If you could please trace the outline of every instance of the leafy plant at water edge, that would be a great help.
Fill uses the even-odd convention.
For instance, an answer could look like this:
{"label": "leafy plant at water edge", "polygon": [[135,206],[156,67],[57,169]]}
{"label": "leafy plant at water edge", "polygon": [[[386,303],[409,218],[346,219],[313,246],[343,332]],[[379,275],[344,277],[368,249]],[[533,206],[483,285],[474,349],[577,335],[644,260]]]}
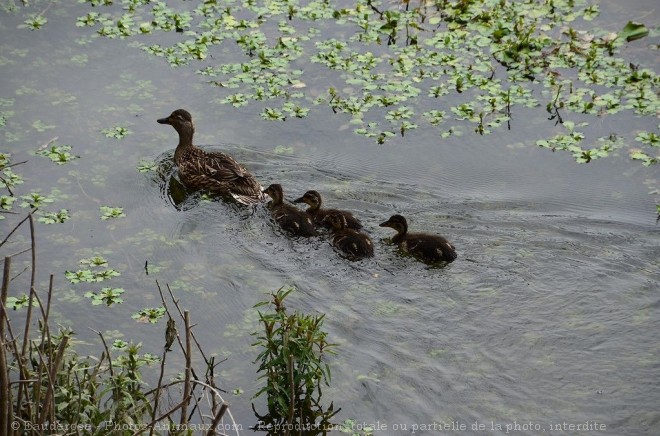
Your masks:
{"label": "leafy plant at water edge", "polygon": [[373,426],[365,426],[354,419],[346,419],[341,425],[338,430],[342,433],[347,433],[353,436],[374,436],[374,430]]}
{"label": "leafy plant at water edge", "polygon": [[266,429],[270,425],[280,428],[285,425],[289,428],[329,429],[331,425],[329,421],[339,410],[334,411],[332,402],[326,410],[321,407],[322,384],[329,384],[331,377],[329,366],[324,360],[327,353],[333,353],[334,344],[327,343],[327,332],[321,331],[324,315],[305,315],[298,312],[288,313],[283,300],[294,290],[281,288],[276,292],[271,293],[272,300],[259,303],[254,307],[271,305],[273,310],[266,313],[258,312],[263,331],[252,333],[258,339],[253,345],[261,350],[255,362],[259,364],[258,372],[266,384],[254,396],[266,395],[268,404],[268,413],[263,416],[257,415],[260,427]]}
{"label": "leafy plant at water edge", "polygon": [[[193,348],[192,329],[188,312],[183,312],[172,294],[172,302],[178,309],[185,327],[180,349],[185,363],[185,378],[163,384],[166,357],[171,348],[165,347],[162,358],[148,353],[140,354],[141,344],[130,341],[116,340],[110,350],[102,334],[98,332],[104,352],[84,358],[73,349],[74,330],[61,326],[57,332],[50,330],[50,316],[53,291],[52,280],[45,296],[40,294],[39,286],[33,281],[30,295],[7,298],[8,293],[16,294],[16,290],[10,290],[11,278],[15,273],[11,270],[12,256],[6,256],[4,262],[0,307],[26,311],[22,326],[7,316],[7,310],[0,310],[0,407],[3,425],[11,426],[14,433],[23,434],[44,433],[35,432],[35,428],[76,429],[77,434],[124,434],[127,427],[132,435],[136,428],[143,432],[153,430],[165,420],[172,426],[175,414],[180,414],[178,423],[185,427],[194,412],[202,425],[214,426],[221,424],[227,405],[215,386],[214,375],[215,364],[213,358],[207,359],[196,341],[197,348],[207,365],[206,371],[198,369],[197,374],[207,374],[203,381],[193,378]],[[160,377],[148,377],[159,380],[154,390],[144,381],[144,373],[152,364],[160,362]],[[88,265],[107,266],[105,260],[97,256],[85,260]],[[197,395],[213,395],[213,404],[206,406],[197,400]],[[116,302],[118,290],[114,290],[115,296],[111,299],[108,291],[98,304]],[[34,232],[31,232],[31,246],[36,247]],[[167,327],[168,336],[174,321],[171,317]],[[23,220],[11,231],[10,235],[27,221]],[[230,416],[228,425],[239,428]],[[176,391],[177,385],[183,386],[183,393]],[[201,388],[193,394],[193,385]],[[35,262],[31,264],[34,276]],[[10,380],[23,380],[16,384]],[[151,434],[163,434],[159,430]],[[161,300],[166,304],[161,291]]]}

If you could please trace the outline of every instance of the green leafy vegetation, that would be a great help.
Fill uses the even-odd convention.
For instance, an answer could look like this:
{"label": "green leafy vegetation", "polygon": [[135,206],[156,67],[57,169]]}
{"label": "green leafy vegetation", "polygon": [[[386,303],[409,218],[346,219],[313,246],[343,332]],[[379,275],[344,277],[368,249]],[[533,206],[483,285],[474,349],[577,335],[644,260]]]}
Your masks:
{"label": "green leafy vegetation", "polygon": [[20,207],[25,208],[30,208],[35,209],[40,207],[46,204],[51,203],[54,201],[53,199],[43,195],[38,192],[34,192],[27,194],[20,197],[23,201],[20,203]]}
{"label": "green leafy vegetation", "polygon": [[116,127],[106,128],[101,131],[106,137],[111,138],[118,139],[122,139],[131,133],[127,128],[119,126],[114,126]]}
{"label": "green leafy vegetation", "polygon": [[108,265],[107,261],[102,256],[94,256],[90,258],[80,260],[79,263],[90,268],[86,269],[82,269],[74,271],[70,270],[65,271],[64,276],[73,284],[82,283],[91,283],[102,282],[104,281],[120,275],[120,273],[114,269],[106,268]]}
{"label": "green leafy vegetation", "polygon": [[154,172],[158,170],[158,165],[156,162],[144,160],[141,160],[137,166],[137,170],[141,173]]}
{"label": "green leafy vegetation", "polygon": [[27,18],[22,24],[17,27],[20,29],[26,28],[32,30],[38,30],[42,28],[46,24],[48,20],[40,14],[38,15],[34,14]]}
{"label": "green leafy vegetation", "polygon": [[91,299],[93,305],[99,305],[104,304],[109,307],[114,305],[123,303],[123,300],[120,296],[126,291],[121,288],[116,288],[104,287],[99,292],[89,291],[84,294],[84,296]]}
{"label": "green leafy vegetation", "polygon": [[165,308],[159,307],[161,308],[146,308],[139,311],[133,314],[132,318],[139,322],[156,324],[162,317],[164,317],[166,312]]}
{"label": "green leafy vegetation", "polygon": [[74,155],[70,153],[72,147],[69,145],[52,145],[52,146],[45,148],[41,150],[37,151],[37,155],[41,155],[50,159],[54,162],[61,165],[69,162],[79,157]]}
{"label": "green leafy vegetation", "polygon": [[[628,22],[619,33],[581,29],[581,20],[595,22],[601,8],[580,1],[507,2],[499,0],[436,1],[433,5],[393,4],[379,1],[359,0],[347,6],[318,1],[295,5],[279,0],[270,3],[248,2],[230,7],[220,2],[206,2],[189,11],[159,4],[153,7],[130,1],[122,11],[100,14],[95,11],[78,19],[78,25],[96,27],[98,35],[113,38],[174,31],[181,35],[173,46],[138,44],[146,52],[163,58],[173,67],[206,61],[197,71],[222,95],[216,101],[238,108],[257,103],[262,120],[286,121],[307,116],[314,106],[328,108],[332,113],[349,117],[355,132],[382,144],[423,127],[435,129],[442,138],[470,131],[483,135],[514,127],[521,109],[547,108],[552,123],[591,123],[582,116],[609,117],[624,111],[651,118],[660,111],[657,74],[619,57],[626,44],[648,35],[649,31],[643,24]],[[589,137],[591,129],[578,132],[569,127],[569,133],[529,141],[550,149],[569,151],[579,163],[588,163],[626,145],[626,138],[614,131],[604,133],[618,140],[612,141]],[[214,64],[208,61],[210,52],[237,48],[245,54],[241,62]],[[649,165],[648,151],[630,153],[632,158]],[[303,70],[299,66],[311,62],[325,70]],[[334,32],[342,38],[328,37],[328,32]],[[581,142],[595,143],[587,148]],[[539,116],[534,122],[544,124]]]}
{"label": "green leafy vegetation", "polygon": [[69,211],[66,209],[62,209],[58,212],[50,212],[44,213],[40,218],[39,216],[38,221],[46,224],[50,224],[63,223],[70,218]]}
{"label": "green leafy vegetation", "polygon": [[123,208],[119,207],[101,206],[100,205],[101,219],[104,220],[112,219],[127,216],[123,212]]}
{"label": "green leafy vegetation", "polygon": [[254,307],[271,306],[272,310],[268,312],[259,312],[259,317],[263,330],[252,334],[258,338],[253,345],[260,349],[260,353],[255,362],[259,364],[259,378],[265,381],[265,385],[254,396],[266,395],[268,406],[268,413],[263,416],[257,415],[260,428],[293,428],[330,429],[330,420],[339,410],[335,411],[332,403],[325,411],[321,405],[322,385],[328,385],[331,378],[330,369],[325,360],[326,355],[333,352],[334,344],[327,342],[327,333],[322,330],[324,315],[305,315],[298,312],[288,313],[283,301],[294,289],[281,289],[271,294],[272,300],[259,303]]}
{"label": "green leafy vegetation", "polygon": [[649,30],[642,24],[629,21],[620,33],[618,37],[624,38],[628,42],[632,41],[648,36]]}
{"label": "green leafy vegetation", "polygon": [[[179,415],[176,422],[183,428],[187,428],[190,410],[199,413],[199,422],[209,427],[220,423],[228,407],[215,385],[214,358],[208,359],[193,336],[191,322],[187,311],[183,312],[172,294],[172,303],[182,315],[177,318],[185,326],[177,351],[186,357],[176,359],[185,364],[183,377],[169,381],[163,381],[166,365],[166,358],[177,337],[176,320],[166,311],[168,319],[162,356],[141,352],[141,344],[131,340],[115,339],[110,349],[102,332],[97,332],[103,350],[96,355],[82,356],[74,350],[75,335],[72,329],[60,325],[57,331],[51,330],[50,309],[55,310],[52,279],[45,294],[34,281],[35,273],[34,256],[30,268],[33,274],[30,294],[17,297],[7,297],[18,292],[10,288],[13,282],[12,260],[16,254],[4,258],[0,308],[23,311],[22,316],[9,318],[7,310],[0,310],[0,335],[3,345],[0,349],[0,406],[3,411],[2,422],[18,434],[51,433],[53,429],[75,429],[76,434],[133,434],[136,428],[145,433],[164,434],[159,429],[161,424],[174,425],[175,414]],[[97,305],[110,306],[121,302],[122,289],[103,288],[99,293],[91,292],[85,294]],[[98,268],[107,266],[107,262],[99,255],[80,261],[85,265]],[[198,402],[195,395],[214,397],[212,404]],[[193,362],[200,360],[198,354],[206,364],[206,369],[194,369]],[[31,232],[31,238],[29,251],[36,246],[35,233]],[[8,238],[28,220],[23,220],[9,233]],[[145,380],[159,380],[154,389]],[[203,379],[193,378],[192,374],[205,374]],[[230,416],[228,420],[234,428],[239,428]],[[161,291],[161,297],[164,307],[166,302]],[[23,380],[15,384],[9,380]],[[43,430],[35,431],[36,425]]]}

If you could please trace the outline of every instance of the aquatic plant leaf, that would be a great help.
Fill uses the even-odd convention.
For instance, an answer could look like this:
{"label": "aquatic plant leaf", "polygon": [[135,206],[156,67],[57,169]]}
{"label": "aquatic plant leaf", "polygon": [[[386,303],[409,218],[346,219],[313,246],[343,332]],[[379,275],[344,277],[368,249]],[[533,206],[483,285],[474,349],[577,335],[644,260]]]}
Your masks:
{"label": "aquatic plant leaf", "polygon": [[629,42],[648,36],[649,30],[642,24],[629,21],[624,27],[622,31],[619,34],[620,37],[625,38],[626,41]]}

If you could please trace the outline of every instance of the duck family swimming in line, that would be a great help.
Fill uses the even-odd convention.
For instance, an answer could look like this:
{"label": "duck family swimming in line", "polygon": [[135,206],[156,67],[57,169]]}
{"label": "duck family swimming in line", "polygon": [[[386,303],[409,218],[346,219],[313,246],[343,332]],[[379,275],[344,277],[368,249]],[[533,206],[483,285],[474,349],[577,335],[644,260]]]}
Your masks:
{"label": "duck family swimming in line", "polygon": [[[293,203],[306,203],[309,207],[304,211],[284,202],[284,193],[281,184],[272,184],[264,189],[249,171],[229,155],[218,151],[209,152],[193,145],[194,127],[191,114],[183,109],[177,109],[165,118],[157,119],[158,123],[171,125],[179,134],[179,142],[175,150],[174,159],[181,182],[188,188],[194,190],[203,190],[225,198],[230,198],[241,204],[255,204],[265,201],[268,195],[272,200],[267,206],[274,220],[284,231],[293,236],[306,237],[318,235],[317,226],[330,230],[330,244],[344,257],[353,261],[374,256],[374,246],[368,235],[360,231],[362,224],[351,212],[335,209],[323,209],[321,196],[317,191],[309,190]],[[406,219],[398,213],[379,225],[382,227],[390,227],[398,233],[391,240],[404,253],[409,254],[421,261],[430,264],[454,261],[457,256],[455,247],[442,236],[423,233],[409,233]]]}

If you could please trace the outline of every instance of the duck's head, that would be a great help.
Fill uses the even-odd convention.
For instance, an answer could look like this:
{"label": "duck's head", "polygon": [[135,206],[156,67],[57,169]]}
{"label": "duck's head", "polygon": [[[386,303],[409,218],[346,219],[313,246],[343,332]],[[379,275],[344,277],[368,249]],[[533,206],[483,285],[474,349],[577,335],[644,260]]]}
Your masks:
{"label": "duck's head", "polygon": [[273,201],[273,204],[281,204],[283,201],[283,190],[281,184],[272,184],[262,191],[263,193],[271,197]]}
{"label": "duck's head", "polygon": [[378,225],[381,227],[388,227],[392,228],[397,231],[398,234],[405,234],[407,231],[407,223],[406,219],[402,216],[397,214],[392,216],[386,221]]}
{"label": "duck's head", "polygon": [[321,222],[321,224],[330,224],[333,230],[340,230],[345,228],[348,226],[347,221],[344,215],[337,213],[331,213],[326,215]]}
{"label": "duck's head", "polygon": [[321,195],[315,190],[311,190],[306,192],[303,196],[295,200],[294,199],[294,203],[305,203],[310,206],[310,208],[314,210],[319,209],[322,203]]}
{"label": "duck's head", "polygon": [[190,134],[194,132],[194,126],[191,115],[189,112],[183,109],[177,109],[171,113],[168,117],[159,119],[156,121],[161,124],[168,124],[173,126],[177,132],[182,133],[190,133]]}

